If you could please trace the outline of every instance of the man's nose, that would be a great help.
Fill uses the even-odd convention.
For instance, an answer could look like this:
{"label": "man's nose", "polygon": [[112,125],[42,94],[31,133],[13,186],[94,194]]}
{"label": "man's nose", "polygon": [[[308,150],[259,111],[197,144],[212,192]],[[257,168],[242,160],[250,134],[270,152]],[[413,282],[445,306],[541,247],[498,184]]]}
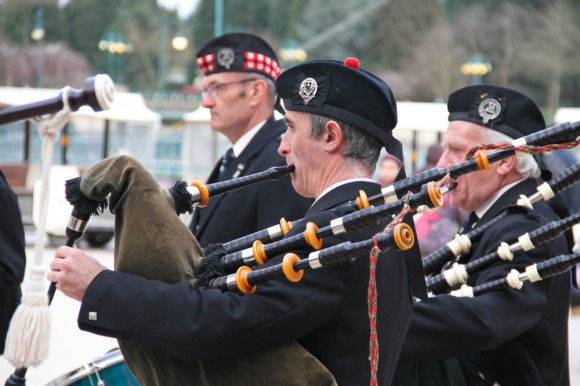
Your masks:
{"label": "man's nose", "polygon": [[204,108],[209,108],[213,106],[214,104],[214,99],[206,93],[202,93],[202,97],[201,104]]}
{"label": "man's nose", "polygon": [[446,149],[440,157],[436,165],[437,167],[444,168],[448,167],[450,163],[447,156],[447,151]]}
{"label": "man's nose", "polygon": [[284,133],[281,138],[281,142],[278,149],[278,152],[280,155],[285,157],[289,152],[289,147],[288,142],[286,139],[286,133]]}

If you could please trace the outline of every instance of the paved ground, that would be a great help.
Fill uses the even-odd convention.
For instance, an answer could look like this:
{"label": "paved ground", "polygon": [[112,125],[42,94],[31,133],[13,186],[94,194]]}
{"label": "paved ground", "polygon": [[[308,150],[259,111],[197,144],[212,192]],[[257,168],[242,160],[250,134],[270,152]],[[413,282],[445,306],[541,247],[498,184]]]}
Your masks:
{"label": "paved ground", "polygon": [[[111,349],[118,347],[116,340],[102,337],[80,331],[76,324],[76,320],[79,308],[79,303],[64,296],[57,291],[51,307],[51,311],[53,318],[53,324],[50,345],[50,357],[39,367],[29,369],[27,375],[27,386],[42,386],[55,379],[63,376],[86,364],[102,356]],[[580,315],[572,315],[570,319],[569,329],[570,333],[570,358],[571,386],[580,386]],[[108,245],[106,249],[90,249],[89,253],[99,259],[107,266],[112,267],[112,246]],[[0,386],[14,370],[14,369],[4,358],[0,356]],[[54,253],[54,249],[47,247],[44,254],[44,260],[48,263]],[[29,256],[33,256],[33,244],[27,252]],[[127,386],[124,383],[107,386]],[[81,249],[87,247],[81,245]]]}

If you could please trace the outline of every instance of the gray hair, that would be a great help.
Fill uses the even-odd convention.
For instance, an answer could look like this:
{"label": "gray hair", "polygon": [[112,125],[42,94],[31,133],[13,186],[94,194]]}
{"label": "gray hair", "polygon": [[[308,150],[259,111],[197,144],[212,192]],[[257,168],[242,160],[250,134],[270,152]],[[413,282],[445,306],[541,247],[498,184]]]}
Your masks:
{"label": "gray hair", "polygon": [[372,173],[374,172],[380,153],[382,146],[379,141],[365,132],[352,125],[343,122],[339,120],[314,114],[309,114],[311,129],[311,136],[314,138],[320,138],[327,122],[333,120],[339,124],[343,132],[343,141],[346,145],[342,151],[341,154],[350,161],[362,164]]}
{"label": "gray hair", "polygon": [[[532,156],[524,156],[522,157],[517,157],[515,167],[516,171],[526,178],[536,178],[540,177],[541,173],[540,169],[534,157]],[[510,142],[514,139],[505,134],[485,127],[481,127],[480,135],[483,142],[488,143],[493,143]]]}
{"label": "gray hair", "polygon": [[252,74],[251,78],[252,77],[265,81],[267,85],[268,98],[271,102],[271,104],[272,108],[275,104],[277,99],[277,96],[275,82],[270,78],[260,74]]}

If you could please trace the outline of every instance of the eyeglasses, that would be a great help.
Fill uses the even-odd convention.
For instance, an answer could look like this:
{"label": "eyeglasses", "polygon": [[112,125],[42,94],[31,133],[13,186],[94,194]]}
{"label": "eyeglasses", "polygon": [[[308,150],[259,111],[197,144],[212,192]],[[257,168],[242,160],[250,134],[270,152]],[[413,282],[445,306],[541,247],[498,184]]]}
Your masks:
{"label": "eyeglasses", "polygon": [[203,87],[201,91],[202,96],[208,96],[212,98],[218,96],[220,92],[228,86],[235,84],[244,84],[248,82],[258,80],[255,78],[247,78],[241,80],[224,83],[212,83],[207,87]]}

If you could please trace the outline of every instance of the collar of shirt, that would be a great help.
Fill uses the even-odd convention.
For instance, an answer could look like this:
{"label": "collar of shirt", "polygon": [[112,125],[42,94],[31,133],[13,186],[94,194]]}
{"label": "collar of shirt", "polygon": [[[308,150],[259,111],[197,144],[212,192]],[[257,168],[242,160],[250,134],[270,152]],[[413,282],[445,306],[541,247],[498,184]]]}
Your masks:
{"label": "collar of shirt", "polygon": [[266,120],[259,123],[251,129],[242,135],[238,141],[232,145],[234,157],[238,157],[240,155],[250,142],[257,133],[261,127],[265,124]]}
{"label": "collar of shirt", "polygon": [[323,191],[315,200],[313,204],[317,201],[323,196],[328,193],[332,190],[342,185],[349,183],[358,181],[371,182],[376,183],[376,181],[372,179],[368,178],[352,178],[354,179],[349,179],[341,181],[331,185],[324,190]]}
{"label": "collar of shirt", "polygon": [[493,195],[490,198],[486,203],[479,208],[474,211],[480,220],[482,217],[500,197],[507,191],[517,184],[526,179],[524,178],[518,180],[506,185],[501,188]]}

